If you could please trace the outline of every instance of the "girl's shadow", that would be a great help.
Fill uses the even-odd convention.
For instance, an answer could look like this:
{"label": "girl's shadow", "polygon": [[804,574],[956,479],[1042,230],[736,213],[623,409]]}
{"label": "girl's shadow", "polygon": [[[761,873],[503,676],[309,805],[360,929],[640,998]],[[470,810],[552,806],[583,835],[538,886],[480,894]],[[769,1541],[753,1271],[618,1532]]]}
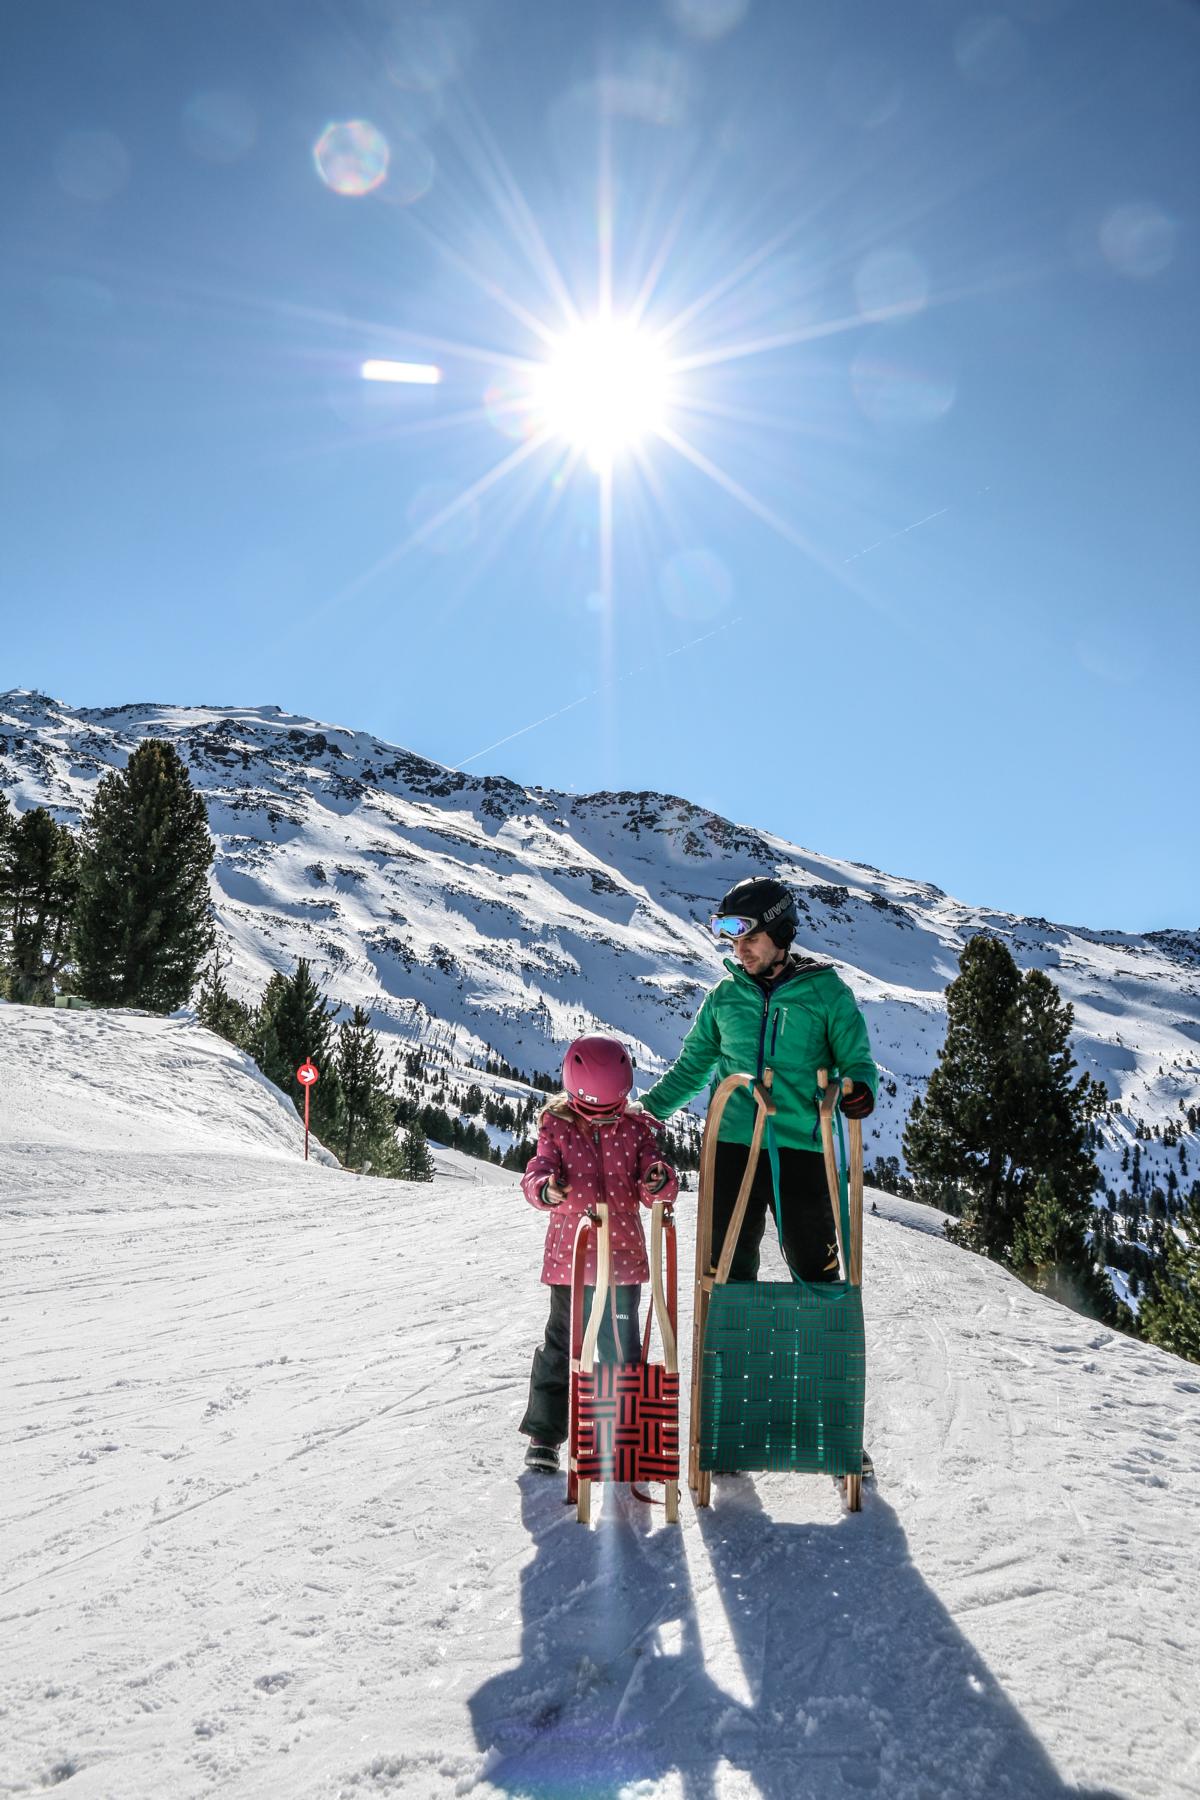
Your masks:
{"label": "girl's shadow", "polygon": [[620,1486],[592,1492],[602,1514],[591,1529],[580,1526],[562,1499],[563,1483],[527,1476],[522,1481],[522,1517],[537,1546],[536,1556],[521,1574],[522,1662],[485,1682],[469,1700],[477,1744],[492,1754],[485,1778],[505,1794],[576,1800],[617,1794],[626,1785],[683,1767],[687,1795],[712,1796],[720,1752],[696,1742],[696,1721],[715,1722],[730,1700],[707,1676],[680,1529],[664,1525],[661,1507],[646,1507]]}
{"label": "girl's shadow", "polygon": [[[681,1532],[620,1488],[603,1490],[603,1514],[592,1530],[578,1526],[557,1482],[525,1477],[521,1513],[538,1551],[521,1576],[522,1661],[479,1687],[470,1703],[477,1744],[490,1754],[485,1779],[504,1794],[594,1800],[675,1771],[687,1800],[714,1800],[721,1763],[743,1770],[764,1800],[831,1800],[873,1791],[890,1800],[976,1795],[992,1800],[1120,1800],[1066,1785],[1029,1727],[913,1564],[895,1513],[872,1491],[862,1513],[831,1524],[778,1524],[765,1514],[752,1477],[716,1478],[713,1509],[699,1513],[699,1539],[690,1536],[692,1572]],[[706,1666],[702,1619],[711,1633],[718,1622],[718,1667]]]}

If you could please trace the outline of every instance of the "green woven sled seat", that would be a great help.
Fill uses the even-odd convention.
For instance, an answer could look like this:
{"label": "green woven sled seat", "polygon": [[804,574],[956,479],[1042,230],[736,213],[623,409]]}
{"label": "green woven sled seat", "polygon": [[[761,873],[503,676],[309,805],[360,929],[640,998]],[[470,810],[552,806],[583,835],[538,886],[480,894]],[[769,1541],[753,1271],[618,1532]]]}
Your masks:
{"label": "green woven sled seat", "polygon": [[700,1468],[710,1470],[822,1472],[834,1476],[861,1473],[865,1379],[865,1342],[861,1289],[846,1282],[815,1284],[798,1282],[725,1284],[713,1287],[705,1329],[701,1378]]}

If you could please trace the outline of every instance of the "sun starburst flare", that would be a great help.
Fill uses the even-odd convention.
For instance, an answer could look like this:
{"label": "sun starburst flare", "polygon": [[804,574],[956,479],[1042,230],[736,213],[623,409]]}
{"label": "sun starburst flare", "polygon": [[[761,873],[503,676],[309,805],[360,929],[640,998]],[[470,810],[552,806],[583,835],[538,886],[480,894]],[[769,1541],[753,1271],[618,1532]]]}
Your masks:
{"label": "sun starburst flare", "polygon": [[[405,219],[437,259],[478,290],[498,318],[495,344],[409,331],[396,360],[379,357],[361,366],[364,378],[377,382],[441,382],[460,395],[474,365],[490,365],[491,378],[477,394],[477,404],[450,417],[490,426],[509,443],[352,583],[334,603],[360,591],[420,544],[438,548],[446,525],[475,511],[481,496],[509,488],[513,504],[485,535],[466,534],[481,555],[504,538],[539,490],[552,506],[584,474],[594,482],[596,573],[589,602],[605,621],[604,656],[612,651],[614,531],[618,514],[644,533],[652,509],[686,533],[663,475],[672,463],[684,465],[838,582],[859,593],[845,557],[824,553],[812,533],[723,465],[731,426],[792,432],[798,414],[749,404],[762,382],[742,399],[728,387],[729,371],[751,360],[829,338],[927,302],[911,283],[894,307],[872,287],[870,309],[838,307],[773,330],[755,289],[773,258],[787,249],[800,228],[795,221],[747,248],[745,239],[689,286],[682,274],[684,200],[664,230],[652,231],[650,218],[634,222],[636,254],[618,253],[609,122],[601,121],[589,307],[478,112],[464,94],[453,128],[464,165],[501,230],[482,256],[478,234],[468,247],[405,208]],[[397,436],[427,432],[447,421],[426,412],[395,419]],[[512,344],[513,325],[528,337],[523,353]],[[809,434],[821,430],[814,414],[802,426]]]}
{"label": "sun starburst flare", "polygon": [[662,430],[667,416],[668,362],[653,336],[626,320],[599,319],[576,326],[556,341],[546,362],[536,371],[531,384],[531,413],[537,430],[566,442],[598,471],[610,469],[615,461]]}

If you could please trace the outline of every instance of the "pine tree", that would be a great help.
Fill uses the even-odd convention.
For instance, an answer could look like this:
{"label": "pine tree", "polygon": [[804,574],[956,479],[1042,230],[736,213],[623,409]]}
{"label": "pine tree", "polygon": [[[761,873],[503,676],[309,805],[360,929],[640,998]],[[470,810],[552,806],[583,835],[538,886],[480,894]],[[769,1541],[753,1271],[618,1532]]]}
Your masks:
{"label": "pine tree", "polygon": [[224,980],[224,966],[215,954],[202,972],[195,1008],[198,1020],[204,1026],[240,1049],[248,1051],[252,1049],[255,1016],[250,1007],[230,994]]}
{"label": "pine tree", "polygon": [[1031,1284],[1080,1310],[1116,1323],[1124,1322],[1088,1239],[1093,1223],[1092,1196],[1101,1179],[1088,1145],[1093,1122],[1107,1103],[1106,1089],[1086,1076],[1074,1081],[1070,1037],[1074,1011],[1041,970],[1020,973],[1007,948],[997,940],[977,936],[963,950],[960,975],[947,991],[948,1033],[924,1103],[914,1101],[903,1145],[920,1197],[938,1200],[952,1188],[964,1217],[947,1231],[953,1239],[1015,1268]]}
{"label": "pine tree", "polygon": [[75,839],[67,827],[58,824],[47,810],[41,807],[25,812],[19,819],[0,820],[0,936],[10,999],[21,1003],[53,1004],[56,978],[63,972],[68,961],[78,884],[78,851]]}
{"label": "pine tree", "polygon": [[295,1102],[301,1094],[295,1071],[310,1058],[319,1071],[319,1081],[311,1091],[310,1110],[311,1126],[328,1148],[337,1142],[341,1105],[340,1081],[333,1050],[333,1009],[316,985],[308,959],[301,958],[291,975],[272,974],[255,1019],[251,1049],[262,1072]]}
{"label": "pine tree", "polygon": [[1086,1233],[1093,1228],[1092,1208],[1086,1198],[1073,1204],[1063,1200],[1051,1179],[1039,1175],[1014,1234],[1011,1264],[1029,1285],[1077,1311],[1118,1323],[1125,1329],[1132,1329],[1132,1315],[1116,1302],[1104,1271],[1105,1254],[1100,1215],[1095,1215],[1096,1247],[1088,1245]]}
{"label": "pine tree", "polygon": [[370,1015],[362,1007],[356,1007],[350,1019],[340,1026],[337,1051],[337,1069],[341,1090],[339,1154],[347,1167],[369,1167],[372,1174],[397,1176],[403,1156],[395,1134],[395,1104],[388,1090],[378,1038],[370,1027]]}
{"label": "pine tree", "polygon": [[1193,1189],[1185,1210],[1166,1234],[1165,1253],[1139,1310],[1139,1323],[1146,1338],[1155,1345],[1194,1362],[1200,1362],[1200,1195]]}
{"label": "pine tree", "polygon": [[282,1073],[283,1058],[274,1022],[274,1015],[286,983],[286,978],[280,971],[274,971],[269,979],[259,1002],[252,1015],[249,1050],[262,1072],[272,1079],[271,1069]]}
{"label": "pine tree", "polygon": [[356,1006],[350,1018],[342,1023],[338,1035],[337,1064],[343,1099],[339,1153],[347,1167],[355,1167],[365,1156],[364,1145],[374,1097],[381,1080],[381,1057],[368,1014],[361,1006]]}
{"label": "pine tree", "polygon": [[400,1179],[418,1182],[427,1182],[434,1179],[435,1167],[425,1134],[418,1122],[414,1121],[407,1127],[400,1149],[400,1155],[397,1173]]}
{"label": "pine tree", "polygon": [[111,773],[100,783],[84,826],[76,932],[79,991],[88,998],[108,1005],[133,1006],[169,1013],[187,1000],[212,941],[211,904],[207,877],[214,853],[203,799],[193,788],[178,752],[160,739],[149,739],[133,752],[124,771]]}
{"label": "pine tree", "polygon": [[515,1140],[504,1153],[502,1160],[502,1166],[507,1169],[523,1171],[536,1151],[536,1141],[528,1138]]}
{"label": "pine tree", "polygon": [[1075,1062],[1069,1045],[1074,1011],[1043,972],[1035,969],[1023,975],[1018,1009],[1017,1074],[1024,1077],[1020,1091],[1025,1100],[1017,1153],[1023,1214],[1015,1229],[1010,1261],[1026,1281],[1081,1311],[1121,1324],[1112,1291],[1088,1240],[1096,1219],[1092,1200],[1101,1178],[1093,1154],[1094,1124],[1107,1102],[1107,1090],[1086,1075],[1074,1081]]}
{"label": "pine tree", "polygon": [[981,935],[971,939],[962,951],[959,976],[947,988],[947,1032],[938,1062],[929,1079],[924,1099],[914,1099],[902,1142],[918,1198],[957,1214],[968,1211],[963,1233],[972,1247],[997,1258],[1010,1246],[1017,1208],[1010,1178],[1017,1138],[1012,1047],[1021,976],[1007,948],[998,940]]}

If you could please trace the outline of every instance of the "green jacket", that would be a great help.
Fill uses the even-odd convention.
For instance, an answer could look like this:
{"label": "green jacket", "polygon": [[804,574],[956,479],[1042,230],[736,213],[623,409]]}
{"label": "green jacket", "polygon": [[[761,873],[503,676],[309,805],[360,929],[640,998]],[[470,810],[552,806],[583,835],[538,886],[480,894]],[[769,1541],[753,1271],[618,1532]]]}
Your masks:
{"label": "green jacket", "polygon": [[[865,1082],[875,1094],[879,1077],[871,1053],[866,1024],[849,987],[829,964],[800,967],[766,992],[732,960],[724,961],[730,976],[707,994],[672,1067],[642,1097],[642,1106],[661,1121],[689,1102],[710,1082],[713,1089],[729,1074],[743,1072],[759,1077],[767,1067],[774,1071],[775,1137],[780,1147],[820,1150],[817,1098],[817,1069]],[[720,1140],[750,1144],[756,1108],[748,1088],[731,1096],[721,1121]]]}

